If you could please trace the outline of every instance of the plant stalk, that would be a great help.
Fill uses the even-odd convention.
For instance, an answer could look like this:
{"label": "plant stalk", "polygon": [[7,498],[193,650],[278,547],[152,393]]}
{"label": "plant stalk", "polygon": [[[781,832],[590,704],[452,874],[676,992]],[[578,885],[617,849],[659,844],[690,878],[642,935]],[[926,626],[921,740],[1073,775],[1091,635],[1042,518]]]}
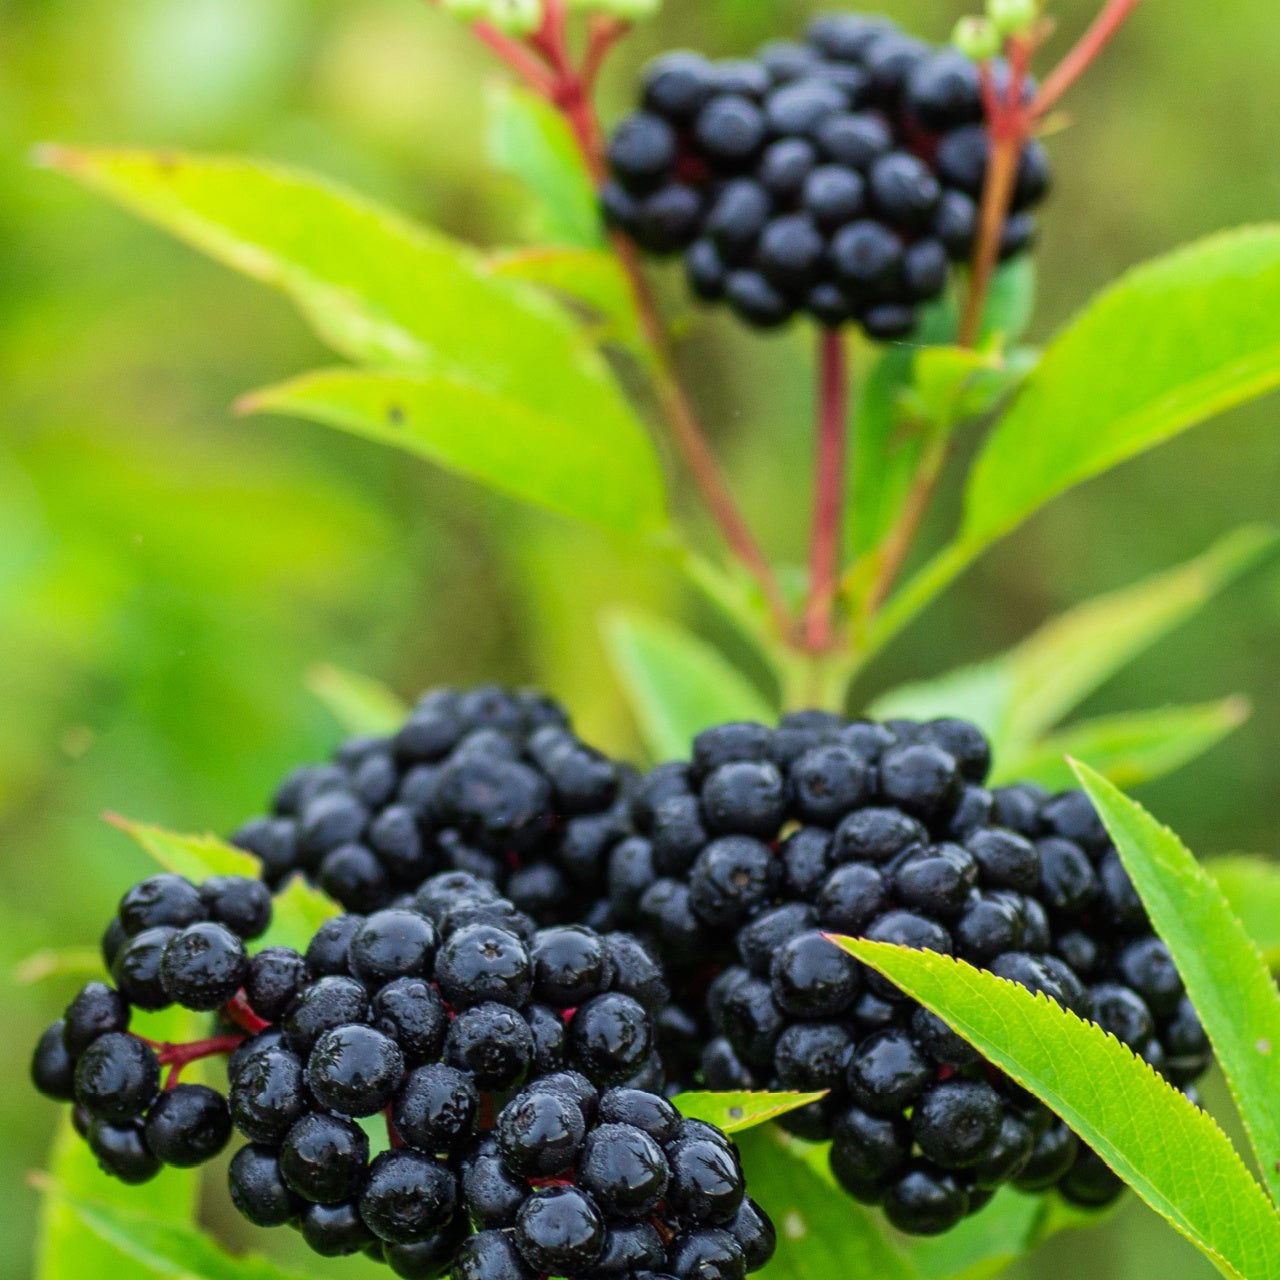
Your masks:
{"label": "plant stalk", "polygon": [[818,425],[815,454],[813,517],[810,556],[810,590],[805,619],[805,643],[811,652],[822,653],[834,647],[834,606],[838,588],[848,450],[848,362],[846,341],[839,329],[824,329],[819,336]]}

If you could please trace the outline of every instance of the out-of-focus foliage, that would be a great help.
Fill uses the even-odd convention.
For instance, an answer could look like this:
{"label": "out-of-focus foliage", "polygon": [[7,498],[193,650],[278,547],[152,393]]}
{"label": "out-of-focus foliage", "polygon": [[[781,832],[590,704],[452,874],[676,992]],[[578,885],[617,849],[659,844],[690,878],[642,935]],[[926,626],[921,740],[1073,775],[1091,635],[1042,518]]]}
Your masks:
{"label": "out-of-focus foliage", "polygon": [[[520,184],[483,164],[487,59],[417,0],[17,0],[0,13],[0,655],[0,967],[42,948],[93,944],[120,890],[147,870],[146,856],[95,816],[108,807],[184,830],[227,830],[256,808],[289,762],[327,750],[340,728],[303,684],[312,665],[328,661],[383,677],[406,696],[432,680],[539,679],[572,703],[586,732],[613,749],[634,747],[634,731],[594,622],[601,609],[627,600],[710,623],[660,566],[628,563],[588,532],[513,508],[384,450],[300,424],[233,418],[233,396],[324,361],[325,354],[283,304],[26,161],[37,141],[250,151],[326,173],[461,237],[500,249],[518,244],[530,221]],[[1126,266],[1223,227],[1276,216],[1280,196],[1280,87],[1271,71],[1280,13],[1269,0],[1235,0],[1209,14],[1199,0],[1168,0],[1144,9],[1070,105],[1075,127],[1050,142],[1059,178],[1041,249],[1037,341]],[[1190,558],[1229,526],[1273,519],[1280,446],[1273,403],[1242,411],[1066,497],[991,555],[879,659],[868,692],[952,669],[1006,648],[1068,605]],[[1255,702],[1255,718],[1178,779],[1143,794],[1198,850],[1277,849],[1280,686],[1274,678],[1280,592],[1274,573],[1257,573],[1090,698],[1083,715],[1170,703],[1194,705],[1235,689]],[[753,339],[715,318],[690,327],[685,362],[742,494],[772,550],[799,556],[808,476],[809,354],[801,336]],[[643,55],[682,41],[734,53],[801,22],[814,4],[755,0],[676,1],[625,50],[605,86],[612,110],[625,105]],[[16,1050],[0,1064],[0,1275],[27,1278],[37,1199],[22,1174],[44,1162],[56,1109],[33,1105]],[[1131,1206],[1107,1229],[1064,1238],[1017,1273],[1046,1280],[1088,1272],[1099,1280],[1151,1273],[1186,1280],[1212,1273],[1190,1249]],[[74,974],[5,990],[10,1044],[27,1045],[68,999]],[[970,4],[906,0],[881,6],[938,40]],[[1091,0],[1054,0],[1063,31],[1077,30],[1095,7]],[[211,1225],[229,1240],[251,1242],[217,1196]],[[289,1265],[299,1266],[296,1241],[261,1238]],[[685,307],[674,279],[661,279],[673,312]],[[937,528],[955,516],[958,494],[941,502]],[[343,1275],[382,1274],[352,1261]]]}

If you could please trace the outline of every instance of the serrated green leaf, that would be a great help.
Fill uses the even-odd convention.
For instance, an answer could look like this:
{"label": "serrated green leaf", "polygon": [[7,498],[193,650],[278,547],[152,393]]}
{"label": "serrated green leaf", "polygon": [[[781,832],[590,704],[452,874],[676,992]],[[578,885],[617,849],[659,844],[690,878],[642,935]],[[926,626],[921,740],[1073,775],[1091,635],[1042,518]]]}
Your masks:
{"label": "serrated green leaf", "polygon": [[260,862],[250,854],[211,834],[187,835],[172,832],[155,825],[131,821],[111,814],[107,820],[135,840],[141,848],[167,870],[198,884],[212,876],[237,876],[255,879],[260,875]]}
{"label": "serrated green leaf", "polygon": [[742,1132],[823,1099],[827,1091],[806,1093],[794,1092],[707,1092],[691,1091],[678,1094],[672,1101],[684,1117],[708,1122],[728,1133]]}
{"label": "serrated green leaf", "polygon": [[1095,772],[1075,762],[1075,772],[1098,811],[1160,936],[1169,947],[1230,1087],[1272,1198],[1280,1197],[1280,1111],[1275,1102],[1280,1090],[1280,994],[1262,957],[1215,882],[1175,834]]}
{"label": "serrated green leaf", "polygon": [[1273,972],[1280,969],[1280,865],[1264,857],[1239,854],[1215,858],[1205,863],[1205,869],[1214,879],[1235,914]]}
{"label": "serrated green leaf", "polygon": [[[303,1280],[301,1273],[287,1271],[260,1254],[229,1255],[213,1238],[195,1226],[180,1225],[155,1214],[76,1196],[55,1181],[41,1187],[50,1202],[62,1206],[99,1240],[146,1269],[147,1274],[176,1277],[182,1280]],[[81,1278],[79,1270],[66,1273]]]}
{"label": "serrated green leaf", "polygon": [[307,687],[326,707],[346,732],[358,735],[384,736],[392,734],[403,724],[409,713],[406,705],[391,689],[379,681],[326,662],[312,667],[307,676]]}
{"label": "serrated green leaf", "polygon": [[925,718],[955,714],[975,721],[990,735],[996,747],[997,764],[1030,749],[1039,737],[1132,659],[1194,615],[1220,591],[1277,547],[1277,531],[1263,526],[1246,526],[1229,534],[1193,560],[1135,584],[1092,599],[1050,621],[1017,646],[992,659],[892,691],[875,701],[875,715]]}
{"label": "serrated green leaf", "polygon": [[1059,792],[1074,786],[1074,776],[1066,760],[1067,756],[1082,760],[1118,786],[1127,788],[1168,775],[1204,754],[1247,719],[1251,708],[1245,699],[1233,697],[1215,703],[1120,714],[1077,723],[1018,752],[1005,752],[996,760],[992,776],[993,785],[1022,780],[1036,783]]}
{"label": "serrated green leaf", "polygon": [[341,906],[312,884],[295,875],[274,898],[271,925],[258,946],[285,946],[304,954],[315,933],[324,922],[342,913]]}
{"label": "serrated green leaf", "polygon": [[837,943],[940,1016],[989,1060],[1041,1099],[1092,1147],[1143,1199],[1233,1280],[1259,1280],[1280,1274],[1280,1222],[1270,1201],[1214,1120],[1175,1089],[1115,1038],[1038,994],[947,956],[845,937]]}
{"label": "serrated green leaf", "polygon": [[326,343],[345,356],[363,364],[451,375],[552,417],[568,411],[609,435],[627,426],[638,433],[635,417],[605,362],[570,315],[540,289],[490,274],[476,251],[325,180],[265,162],[181,153],[47,148],[43,160],[230,267],[288,294]]}
{"label": "serrated green leaf", "polygon": [[633,420],[596,420],[568,400],[558,413],[540,414],[523,403],[443,375],[417,375],[338,369],[317,372],[253,393],[240,403],[244,411],[277,413],[304,418],[408,451],[517,499],[618,534],[636,536],[657,533],[665,527],[661,476],[652,446]]}
{"label": "serrated green leaf", "polygon": [[1215,235],[1130,271],[1089,305],[1046,349],[1043,359],[985,445],[970,476],[959,535],[894,596],[878,618],[872,645],[879,646],[992,544],[1060,493],[1235,405],[1260,396],[1280,384],[1280,226],[1258,226]]}
{"label": "serrated green leaf", "polygon": [[[59,1123],[50,1160],[49,1177],[69,1196],[126,1211],[137,1206],[143,1196],[153,1218],[173,1224],[185,1224],[193,1220],[198,1200],[199,1171],[166,1168],[142,1192],[102,1173],[86,1143],[74,1130],[68,1112]],[[42,1203],[36,1246],[33,1280],[142,1280],[160,1273],[90,1230],[65,1199],[49,1198]],[[148,1016],[139,1030],[159,1041],[185,1042],[199,1038],[201,1019],[186,1010],[174,1009]]]}
{"label": "serrated green leaf", "polygon": [[615,343],[625,348],[642,361],[651,363],[652,355],[640,331],[633,296],[625,274],[615,256],[605,250],[559,246],[539,247],[501,253],[489,259],[488,266],[494,274],[522,280],[548,289],[586,310],[597,324],[593,334],[598,341]]}
{"label": "serrated green leaf", "polygon": [[702,730],[716,724],[739,720],[774,721],[776,712],[748,680],[715,648],[674,624],[640,612],[619,610],[606,615],[601,627],[614,667],[635,713],[646,742],[656,760],[686,758],[693,738]]}
{"label": "serrated green leaf", "polygon": [[489,82],[486,99],[487,121],[486,141],[489,157],[496,166],[519,181],[535,199],[531,214],[531,238],[538,242],[597,249],[604,241],[598,195],[585,169],[580,152],[564,116],[545,100],[507,79],[497,78]]}
{"label": "serrated green leaf", "polygon": [[[865,1277],[869,1280],[916,1280],[916,1272],[907,1259],[895,1249],[870,1211],[853,1201],[804,1157],[793,1150],[790,1142],[776,1126],[763,1126],[736,1138],[746,1171],[750,1195],[769,1212],[777,1231],[778,1247],[775,1257],[762,1274],[763,1280],[833,1280],[837,1277]],[[814,1148],[811,1153],[816,1161],[823,1149]]]}

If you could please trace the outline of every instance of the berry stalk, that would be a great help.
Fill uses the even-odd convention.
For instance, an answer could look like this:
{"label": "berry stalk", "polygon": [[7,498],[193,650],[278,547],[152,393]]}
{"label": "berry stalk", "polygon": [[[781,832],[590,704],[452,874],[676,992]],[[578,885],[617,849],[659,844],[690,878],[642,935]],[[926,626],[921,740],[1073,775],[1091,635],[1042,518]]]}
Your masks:
{"label": "berry stalk", "polygon": [[[633,246],[616,234],[610,240],[627,279],[645,339],[653,354],[656,389],[677,448],[724,543],[757,582],[778,635],[790,641],[794,629],[790,609],[771,565],[735,499],[709,443],[697,413],[682,384],[657,303]],[[596,15],[588,27],[588,43],[580,65],[575,65],[568,46],[567,11],[563,0],[547,0],[542,26],[523,43],[481,23],[472,25],[473,32],[535,91],[559,111],[570,128],[588,173],[598,186],[605,174],[603,135],[592,95],[608,52],[630,28],[625,22]]]}
{"label": "berry stalk", "polygon": [[814,485],[814,507],[810,559],[810,591],[805,620],[805,641],[813,653],[827,652],[834,641],[833,612],[838,586],[840,548],[848,448],[848,364],[846,343],[839,329],[825,329],[819,337],[819,414]]}

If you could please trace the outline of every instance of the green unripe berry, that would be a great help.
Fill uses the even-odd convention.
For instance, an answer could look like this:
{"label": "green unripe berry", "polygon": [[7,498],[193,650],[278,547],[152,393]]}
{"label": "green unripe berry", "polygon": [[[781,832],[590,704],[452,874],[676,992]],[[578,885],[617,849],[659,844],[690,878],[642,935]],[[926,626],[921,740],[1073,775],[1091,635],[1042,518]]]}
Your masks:
{"label": "green unripe berry", "polygon": [[984,62],[998,55],[1001,51],[1003,43],[999,32],[994,24],[985,17],[963,17],[957,22],[952,39],[954,45],[966,56],[976,62]]}
{"label": "green unripe berry", "polygon": [[989,21],[993,24],[999,34],[1004,37],[1026,33],[1039,17],[1039,0],[987,0],[986,8]]}
{"label": "green unripe berry", "polygon": [[486,21],[508,34],[523,35],[536,31],[543,21],[543,8],[541,0],[443,0],[442,8],[464,22]]}

